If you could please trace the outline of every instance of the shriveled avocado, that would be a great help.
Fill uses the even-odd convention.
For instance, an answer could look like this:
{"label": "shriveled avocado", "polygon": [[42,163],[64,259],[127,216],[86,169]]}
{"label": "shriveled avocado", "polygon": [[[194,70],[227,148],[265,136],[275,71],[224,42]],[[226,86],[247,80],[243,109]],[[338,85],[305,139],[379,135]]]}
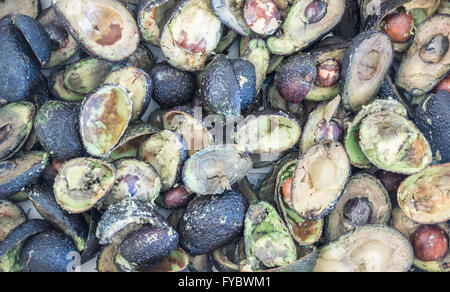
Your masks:
{"label": "shriveled avocado", "polygon": [[410,176],[403,181],[398,190],[398,203],[405,215],[415,222],[426,224],[432,224],[444,222],[450,219],[450,207],[449,209],[450,199],[448,195],[450,180],[450,163],[431,166],[420,172]]}
{"label": "shriveled avocado", "polygon": [[24,188],[35,182],[41,175],[49,163],[49,156],[46,152],[36,151],[32,151],[16,156],[11,159],[0,162],[0,199],[4,199],[19,192]]}
{"label": "shriveled avocado", "polygon": [[276,36],[270,37],[267,41],[268,47],[273,54],[280,55],[289,55],[299,51],[309,46],[314,42],[320,39],[336,26],[340,22],[345,10],[345,0],[330,0],[326,1],[316,0],[296,0],[290,9],[283,23],[281,36]]}
{"label": "shriveled avocado", "polygon": [[65,25],[75,39],[90,53],[106,60],[115,61],[120,61],[126,59],[137,49],[139,41],[139,34],[136,22],[133,16],[127,8],[118,1],[110,0],[94,0],[90,1],[78,0],[53,0],[53,6],[58,16]]}
{"label": "shriveled avocado", "polygon": [[222,24],[212,11],[208,0],[202,0],[198,1],[190,0],[184,0],[179,2],[173,10],[160,35],[160,45],[162,52],[168,63],[178,69],[186,71],[194,71],[203,69],[209,55],[213,54],[221,38]]}
{"label": "shriveled avocado", "polygon": [[204,196],[199,196],[193,199],[188,205],[181,220],[179,229],[180,235],[180,243],[182,248],[192,255],[204,254],[212,251],[234,239],[241,231],[244,225],[244,220],[247,204],[243,196],[239,193],[230,191],[232,192],[226,192],[220,195]]}
{"label": "shriveled avocado", "polygon": [[92,57],[87,58],[78,60],[78,61],[66,67],[63,78],[64,84],[66,88],[74,92],[81,94],[87,94],[91,92],[100,86],[108,74],[111,67],[111,63],[103,60]]}
{"label": "shriveled avocado", "polygon": [[[391,209],[391,205],[390,198],[386,190],[379,180],[371,175],[364,173],[360,173],[351,177],[348,182],[341,197],[331,213],[326,217],[326,227],[325,231],[326,239],[330,241],[334,241],[344,234],[361,225],[374,224],[387,224],[390,217]],[[358,202],[365,199],[369,205],[369,213],[364,208],[364,202]],[[368,214],[364,221],[359,220],[365,216],[365,213]]]}
{"label": "shriveled avocado", "polygon": [[55,179],[54,188],[55,196],[58,203],[62,208],[70,213],[82,213],[90,209],[109,192],[116,180],[117,176],[115,168],[111,164],[92,158],[76,158],[68,161],[64,163]]}
{"label": "shriveled avocado", "polygon": [[43,105],[37,113],[34,125],[34,129],[41,145],[51,156],[61,160],[66,160],[80,156],[83,154],[84,150],[79,132],[79,120],[80,108],[79,104],[53,100],[50,100]]}
{"label": "shriveled avocado", "polygon": [[78,254],[76,247],[69,237],[57,231],[46,231],[33,236],[23,244],[20,254],[20,264],[23,272],[66,272],[73,271],[77,268],[72,261]]}
{"label": "shriveled avocado", "polygon": [[183,182],[186,188],[192,192],[201,195],[214,194],[218,194],[222,193],[226,190],[231,190],[231,186],[242,179],[252,167],[252,162],[248,155],[232,145],[217,145],[208,147],[191,156],[185,163],[183,170]]}
{"label": "shriveled avocado", "polygon": [[24,145],[32,130],[32,125],[35,114],[35,106],[29,102],[20,102],[16,103],[12,103],[0,108],[0,161],[7,159],[14,155]]}
{"label": "shriveled avocado", "polygon": [[118,85],[108,84],[103,86],[85,99],[81,108],[80,121],[80,128],[83,144],[88,153],[96,157],[104,157],[108,156],[110,152],[117,144],[127,128],[132,112],[132,102],[129,93]]}
{"label": "shriveled avocado", "polygon": [[178,1],[172,0],[160,0],[156,1],[150,0],[145,0],[141,2],[138,9],[137,20],[139,30],[142,37],[144,41],[148,42],[155,46],[159,46],[159,39],[161,30],[171,11],[176,5]]}
{"label": "shriveled avocado", "polygon": [[10,201],[6,200],[0,200],[0,244],[4,240],[11,231],[24,222],[27,221],[27,216],[22,208],[14,203]]}
{"label": "shriveled avocado", "polygon": [[421,171],[431,162],[432,156],[431,150],[428,142],[423,135],[412,122],[405,117],[391,111],[382,111],[371,114],[363,119],[361,123],[359,134],[360,141],[359,142],[361,149],[369,161],[380,169],[403,174],[412,174]]}
{"label": "shriveled avocado", "polygon": [[37,211],[47,220],[53,224],[73,240],[76,245],[79,252],[81,252],[85,249],[89,226],[87,224],[82,215],[78,214],[69,214],[60,207],[57,202],[51,189],[41,186],[34,186],[28,193],[30,199]]}
{"label": "shriveled avocado", "polygon": [[175,69],[164,62],[156,65],[152,68],[151,75],[154,87],[153,92],[153,98],[163,109],[186,104],[193,98],[196,87],[195,80],[195,76],[189,72],[185,72]]}
{"label": "shriveled avocado", "polygon": [[439,91],[439,93],[428,95],[416,109],[416,113],[414,122],[424,135],[429,142],[434,155],[440,163],[445,163],[450,162],[450,129],[449,125],[450,109],[450,93],[446,91]]}
{"label": "shriveled avocado", "polygon": [[262,201],[249,206],[245,219],[245,227],[244,234],[246,259],[241,265],[241,270],[248,271],[259,271],[267,269],[285,266],[294,263],[297,259],[297,251],[293,240],[287,228],[275,209],[271,205]]}
{"label": "shriveled avocado", "polygon": [[352,41],[344,56],[342,67],[342,83],[341,92],[344,106],[347,110],[358,111],[362,108],[362,106],[369,103],[377,93],[383,81],[385,76],[389,69],[393,60],[394,54],[392,42],[389,36],[381,31],[369,30],[358,35]]}
{"label": "shriveled avocado", "polygon": [[235,31],[239,34],[243,36],[248,36],[252,34],[252,32],[248,26],[244,18],[244,8],[245,0],[210,0],[210,4],[213,11],[220,20],[223,23],[231,29]]}
{"label": "shriveled avocado", "polygon": [[395,83],[406,91],[415,96],[424,94],[430,91],[448,72],[450,68],[450,54],[449,45],[450,23],[450,15],[436,15],[423,22],[417,29],[413,42],[403,59],[401,64],[396,73]]}
{"label": "shriveled avocado", "polygon": [[378,225],[368,225],[356,229],[342,236],[337,240],[323,247],[319,251],[319,256],[314,271],[317,272],[405,272],[409,270],[412,265],[414,254],[410,243],[401,233],[394,229],[386,226]]}
{"label": "shriveled avocado", "polygon": [[17,14],[26,15],[36,19],[41,9],[41,5],[40,0],[25,0],[20,2],[20,5],[18,5],[16,0],[5,0],[0,2],[0,19],[7,15],[12,14]]}
{"label": "shriveled avocado", "polygon": [[339,142],[325,141],[309,148],[300,159],[296,166],[293,177],[291,192],[291,196],[288,201],[291,208],[301,217],[305,219],[316,220],[322,218],[330,212],[340,198],[350,172],[350,162],[347,154],[343,146]]}

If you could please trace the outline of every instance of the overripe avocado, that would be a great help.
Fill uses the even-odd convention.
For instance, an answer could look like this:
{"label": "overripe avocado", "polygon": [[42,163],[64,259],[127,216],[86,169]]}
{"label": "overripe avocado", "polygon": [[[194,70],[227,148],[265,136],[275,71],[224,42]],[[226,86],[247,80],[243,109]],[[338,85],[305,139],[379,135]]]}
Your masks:
{"label": "overripe avocado", "polygon": [[449,128],[450,120],[450,93],[446,91],[439,91],[438,93],[430,95],[423,100],[421,104],[417,106],[415,118],[414,122],[424,135],[429,142],[436,159],[441,163],[445,163],[450,162],[450,126]]}
{"label": "overripe avocado", "polygon": [[79,132],[79,121],[80,107],[78,104],[74,103],[52,100],[50,100],[43,105],[38,112],[34,124],[34,128],[39,141],[44,149],[53,157],[64,161],[73,158],[81,156],[84,151]]}
{"label": "overripe avocado", "polygon": [[0,200],[0,244],[4,240],[11,231],[24,222],[27,221],[27,216],[22,208],[14,203],[10,201],[6,200]]}
{"label": "overripe avocado", "polygon": [[230,191],[219,195],[203,196],[199,196],[195,198],[189,203],[181,220],[179,230],[181,247],[190,254],[195,255],[204,254],[212,251],[223,245],[228,243],[236,237],[242,229],[244,224],[244,220],[247,204],[244,198],[240,193]]}
{"label": "overripe avocado", "polygon": [[97,58],[91,57],[81,59],[70,65],[65,68],[63,79],[64,85],[67,89],[76,93],[83,94],[87,94],[91,92],[100,86],[108,74],[112,64],[106,61]]}
{"label": "overripe avocado", "polygon": [[401,233],[394,229],[386,226],[378,225],[368,225],[356,229],[342,236],[337,240],[323,247],[319,250],[319,254],[316,265],[314,269],[315,272],[405,272],[409,270],[412,264],[414,256],[411,245],[408,240]]}
{"label": "overripe avocado", "polygon": [[81,101],[85,98],[85,94],[80,94],[67,89],[64,83],[64,74],[65,70],[64,69],[62,70],[53,72],[48,78],[48,82],[49,84],[48,86],[53,96],[64,101],[74,102]]}
{"label": "overripe avocado", "polygon": [[244,18],[244,7],[245,1],[241,0],[210,0],[210,4],[213,11],[223,24],[227,26],[232,30],[243,36],[248,36],[252,34],[252,33],[246,22]]}
{"label": "overripe avocado", "polygon": [[152,69],[151,73],[151,77],[154,86],[153,91],[153,97],[158,104],[163,108],[168,108],[186,104],[193,98],[195,89],[196,89],[195,76],[189,72],[185,72],[175,69],[164,62],[155,65]]}

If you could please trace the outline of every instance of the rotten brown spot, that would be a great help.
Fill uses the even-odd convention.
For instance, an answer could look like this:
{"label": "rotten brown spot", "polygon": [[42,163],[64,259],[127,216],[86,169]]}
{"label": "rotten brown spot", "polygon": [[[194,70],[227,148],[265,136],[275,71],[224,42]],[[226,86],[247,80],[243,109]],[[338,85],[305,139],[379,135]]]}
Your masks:
{"label": "rotten brown spot", "polygon": [[[316,230],[316,222],[318,221],[309,220],[305,220],[301,223],[296,223],[293,227],[293,232],[296,238],[298,238],[302,241],[306,241],[311,235],[315,234]],[[290,217],[290,221],[295,222],[295,220],[294,219]]]}
{"label": "rotten brown spot", "polygon": [[204,36],[196,43],[189,43],[188,41],[188,37],[187,33],[183,30],[181,33],[181,41],[175,40],[176,44],[181,47],[192,52],[193,53],[204,53],[206,52],[206,48],[207,42]]}
{"label": "rotten brown spot", "polygon": [[407,158],[409,162],[410,162],[415,166],[419,166],[422,164],[426,149],[425,143],[422,138],[419,137],[419,138],[412,142],[411,146],[407,154]]}
{"label": "rotten brown spot", "polygon": [[99,44],[103,46],[110,46],[114,44],[122,38],[122,31],[123,29],[120,24],[112,23],[109,26],[110,30],[105,34],[102,35],[101,38],[96,41]]}

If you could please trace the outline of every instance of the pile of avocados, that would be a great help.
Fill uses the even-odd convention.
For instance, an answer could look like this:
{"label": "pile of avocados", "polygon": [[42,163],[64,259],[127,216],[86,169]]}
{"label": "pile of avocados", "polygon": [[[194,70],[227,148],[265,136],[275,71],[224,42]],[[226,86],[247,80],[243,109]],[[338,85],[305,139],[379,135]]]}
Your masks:
{"label": "pile of avocados", "polygon": [[[100,272],[450,272],[450,13],[448,0],[54,0],[1,0],[0,5],[0,221],[0,272],[67,272],[84,270],[88,261]],[[31,206],[38,216],[28,214]]]}

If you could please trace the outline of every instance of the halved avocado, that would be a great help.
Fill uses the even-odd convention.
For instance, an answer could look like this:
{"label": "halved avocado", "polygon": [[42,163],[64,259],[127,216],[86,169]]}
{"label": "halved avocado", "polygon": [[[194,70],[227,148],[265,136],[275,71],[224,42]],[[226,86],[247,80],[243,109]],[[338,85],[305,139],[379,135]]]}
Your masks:
{"label": "halved avocado", "polygon": [[96,265],[96,270],[99,272],[108,273],[119,272],[119,270],[116,266],[114,262],[114,259],[117,253],[117,246],[114,244],[109,244],[104,246],[103,246],[97,258]]}
{"label": "halved avocado", "polygon": [[91,92],[100,86],[108,74],[112,64],[106,61],[92,57],[87,57],[89,58],[82,59],[66,67],[63,78],[64,86],[71,91],[81,94],[87,94]]}
{"label": "halved avocado", "polygon": [[392,42],[389,36],[381,31],[370,30],[360,34],[353,39],[345,54],[342,64],[341,91],[344,107],[348,110],[359,111],[363,105],[368,104],[374,97],[377,93],[393,61],[394,54]]}
{"label": "halved avocado", "polygon": [[280,95],[273,79],[269,85],[266,90],[266,100],[268,108],[277,109],[287,112],[293,115],[297,120],[300,124],[304,124],[304,122],[306,115],[304,103],[292,103],[287,101]]}
{"label": "halved avocado", "polygon": [[450,69],[450,54],[449,45],[450,23],[450,15],[437,15],[430,18],[417,27],[414,39],[396,73],[395,83],[406,91],[415,96],[424,94],[432,90],[440,80],[447,74]]}
{"label": "halved avocado", "polygon": [[257,271],[286,266],[294,263],[297,259],[297,252],[295,244],[287,228],[275,209],[275,208],[266,202],[261,201],[250,205],[245,217],[245,225],[244,234],[246,259],[241,264],[240,270],[245,271]]}
{"label": "halved avocado", "polygon": [[153,84],[153,99],[163,108],[169,108],[186,104],[192,100],[196,88],[195,77],[191,72],[185,72],[175,69],[164,62],[155,65],[152,69],[150,74]]}
{"label": "halved avocado", "polygon": [[90,1],[78,0],[53,0],[53,6],[58,16],[72,35],[84,48],[88,52],[103,59],[111,61],[120,61],[126,59],[137,49],[139,41],[139,34],[136,22],[133,16],[127,8],[118,1],[110,0],[94,0]]}
{"label": "halved avocado", "polygon": [[228,57],[222,54],[217,54],[206,67],[201,79],[201,92],[204,99],[204,104],[211,112],[227,118],[234,118],[240,115],[248,112],[254,100],[256,91],[256,75],[255,66],[249,61],[241,59],[229,60]]}
{"label": "halved avocado", "polygon": [[100,204],[102,210],[124,199],[128,199],[141,200],[153,204],[154,201],[159,194],[161,189],[161,181],[159,175],[153,167],[145,162],[134,159],[124,158],[114,162],[114,165],[117,171],[117,180],[111,190],[103,199]]}
{"label": "halved avocado", "polygon": [[117,144],[112,150],[107,159],[112,161],[127,157],[133,158],[137,156],[140,145],[146,138],[155,133],[158,132],[157,129],[146,123],[142,122],[135,122],[137,123],[130,124],[125,132],[122,137]]}
{"label": "halved avocado", "polygon": [[428,142],[423,135],[412,122],[405,117],[391,111],[381,111],[369,115],[362,120],[359,133],[359,144],[363,153],[369,161],[380,169],[403,174],[411,174],[416,173],[424,169],[432,161],[432,154]]}
{"label": "halved avocado", "polygon": [[[357,227],[347,216],[347,212],[346,208],[351,201],[355,199],[360,200],[366,198],[370,207],[370,215],[367,221],[363,225],[372,224],[387,224],[389,220],[391,212],[391,205],[390,198],[386,190],[378,179],[369,174],[363,173],[350,177],[348,182],[341,197],[334,208],[328,216],[326,220],[326,229],[325,233],[328,241],[334,241],[347,232],[352,230]],[[362,207],[356,207],[358,211],[358,215],[362,213]]]}
{"label": "halved avocado", "polygon": [[270,54],[266,42],[262,39],[256,38],[252,38],[248,43],[245,49],[241,55],[242,59],[250,61],[254,65],[256,74],[256,92],[258,92],[262,89],[263,82],[266,77],[269,65],[270,59]]}
{"label": "halved avocado", "polygon": [[62,208],[70,213],[82,213],[92,208],[100,200],[106,196],[113,186],[117,177],[116,170],[112,165],[97,159],[89,158],[77,158],[64,163],[55,179],[54,188],[55,196],[58,203]]}
{"label": "halved avocado", "polygon": [[64,234],[54,230],[50,231],[47,231],[34,235],[25,242],[20,253],[19,261],[23,272],[67,272],[77,268],[72,261],[78,254],[76,247],[69,237]]}
{"label": "halved avocado", "polygon": [[215,50],[216,53],[218,54],[225,53],[225,51],[229,49],[235,41],[238,36],[238,33],[232,29],[224,28],[224,31],[221,39]]}
{"label": "halved avocado", "polygon": [[64,161],[72,158],[79,157],[84,153],[84,150],[80,136],[79,130],[79,123],[80,105],[78,104],[54,100],[50,100],[43,105],[38,112],[34,124],[34,129],[42,147],[53,157]]}
{"label": "halved avocado", "polygon": [[0,244],[0,272],[21,272],[21,267],[19,263],[19,257],[22,246],[27,239],[32,236],[48,230],[53,230],[53,226],[47,221],[40,219],[32,219],[21,224],[11,231],[8,235]]}
{"label": "halved avocado", "polygon": [[17,14],[26,15],[36,19],[41,9],[41,5],[40,0],[25,0],[20,2],[20,5],[18,5],[16,0],[4,0],[0,2],[0,19],[7,15],[12,14]]}
{"label": "halved avocado", "polygon": [[341,101],[341,97],[337,96],[331,101],[318,106],[309,116],[308,120],[304,127],[303,132],[300,143],[300,149],[301,153],[305,153],[309,148],[319,142],[317,138],[317,132],[323,123],[328,124],[336,114]]}
{"label": "halved avocado", "polygon": [[159,40],[161,29],[163,26],[172,9],[176,6],[177,2],[176,0],[159,0],[155,1],[151,0],[145,0],[140,2],[137,18],[138,27],[143,40],[150,43],[155,46],[159,46]]}
{"label": "halved avocado", "polygon": [[428,140],[435,156],[439,163],[445,163],[450,162],[450,139],[449,115],[450,109],[450,93],[446,91],[439,91],[438,93],[427,96],[423,101],[416,109],[416,113],[414,122]]}
{"label": "halved avocado", "polygon": [[185,162],[183,170],[183,181],[186,188],[190,191],[199,195],[216,194],[222,193],[226,190],[230,190],[232,185],[242,179],[252,167],[252,162],[248,155],[232,145],[217,145],[210,146],[194,154]]}
{"label": "halved avocado", "polygon": [[177,4],[167,22],[163,28],[160,37],[160,47],[164,56],[169,64],[178,69],[185,71],[192,71],[203,70],[207,57],[213,54],[221,38],[222,24],[212,11],[208,0],[202,0],[198,1],[190,0],[183,0]]}
{"label": "halved avocado", "polygon": [[398,190],[398,202],[400,207],[405,215],[415,222],[425,224],[434,224],[444,222],[450,219],[450,199],[448,195],[448,190],[450,183],[450,163],[431,166],[422,171],[407,178],[403,181]]}
{"label": "halved avocado", "polygon": [[370,225],[360,227],[342,236],[337,240],[323,247],[319,250],[319,254],[316,265],[314,269],[315,272],[405,272],[409,270],[412,265],[414,254],[410,243],[401,233],[394,229],[386,226],[378,225]]}
{"label": "halved avocado", "polygon": [[239,272],[239,262],[236,255],[239,247],[239,242],[234,242],[223,246],[215,250],[210,254],[210,258],[214,268],[221,272]]}
{"label": "halved avocado", "polygon": [[164,129],[174,131],[182,135],[184,141],[186,142],[188,154],[191,155],[204,148],[214,144],[214,138],[207,128],[203,125],[201,109],[199,113],[197,108],[193,110],[188,107],[176,107],[164,113],[162,119]]}
{"label": "halved avocado", "polygon": [[145,161],[154,167],[160,176],[162,185],[161,190],[165,191],[171,188],[179,180],[182,168],[187,155],[186,145],[181,136],[177,133],[168,130],[164,130],[150,137],[141,143],[138,153],[138,159]]}
{"label": "halved avocado", "polygon": [[88,153],[96,157],[104,157],[108,156],[110,152],[117,144],[127,128],[132,112],[132,102],[128,92],[118,85],[106,84],[85,99],[82,106],[80,118],[80,128],[83,144]]}
{"label": "halved avocado", "polygon": [[359,168],[370,168],[371,164],[362,151],[359,144],[360,138],[360,129],[361,121],[367,116],[373,113],[388,110],[396,113],[406,117],[407,115],[407,110],[402,104],[395,100],[389,99],[381,100],[383,99],[377,99],[369,104],[363,107],[358,113],[353,120],[348,126],[346,136],[344,140],[346,150],[349,156],[352,165]]}
{"label": "halved avocado", "polygon": [[130,233],[121,241],[118,247],[118,252],[115,258],[115,265],[122,271],[135,271],[142,267],[147,267],[157,263],[163,260],[173,252],[177,246],[179,241],[179,234],[171,227],[159,227],[151,225],[146,225]]}
{"label": "halved avocado", "polygon": [[245,198],[239,193],[230,191],[219,195],[205,196],[198,196],[191,201],[188,205],[181,220],[179,229],[180,237],[180,244],[183,249],[190,254],[195,255],[204,254],[212,251],[232,241],[242,231],[247,204]]}
{"label": "halved avocado", "polygon": [[[330,0],[326,1],[312,0],[296,0],[293,4],[288,13],[282,26],[283,33],[279,36],[272,36],[267,41],[268,47],[273,54],[280,55],[289,55],[304,49],[309,46],[314,42],[320,39],[335,27],[341,20],[345,10],[345,0]],[[317,10],[319,12],[312,13]]]}
{"label": "halved avocado", "polygon": [[12,103],[0,108],[0,161],[12,157],[25,143],[31,132],[36,109],[32,103],[28,102],[20,102],[16,103]]}
{"label": "halved avocado", "polygon": [[81,101],[85,98],[85,94],[79,94],[68,89],[66,87],[64,83],[64,74],[65,70],[60,70],[62,71],[56,71],[52,73],[48,79],[49,84],[49,88],[52,94],[56,97],[64,101],[73,102]]}
{"label": "halved avocado", "polygon": [[53,224],[73,240],[76,245],[79,252],[81,252],[85,249],[87,236],[88,236],[88,225],[81,214],[69,214],[59,206],[51,189],[40,186],[34,186],[28,193],[30,201],[32,202],[34,206],[41,216]]}
{"label": "halved avocado", "polygon": [[324,219],[314,220],[303,219],[297,215],[295,211],[289,206],[289,200],[285,196],[287,195],[284,190],[287,183],[289,187],[288,180],[292,178],[298,160],[293,160],[283,165],[283,166],[278,173],[276,183],[275,199],[279,210],[284,221],[293,239],[300,245],[311,245],[317,242],[321,236],[324,223]]}
{"label": "halved avocado", "polygon": [[153,86],[152,82],[148,74],[144,72],[144,71],[133,66],[127,66],[117,70],[110,73],[106,78],[103,83],[106,84],[116,84],[121,86],[129,92],[132,102],[132,110],[131,121],[137,120],[141,118],[149,106],[152,94]]}
{"label": "halved avocado", "polygon": [[138,271],[145,272],[187,272],[189,267],[189,255],[184,251],[180,248],[176,248],[170,255],[158,263],[149,266],[141,269]]}
{"label": "halved avocado", "polygon": [[281,111],[260,111],[262,112],[257,112],[253,115],[248,115],[245,119],[238,123],[237,129],[234,135],[237,149],[255,154],[259,154],[280,153],[294,146],[299,141],[301,134],[301,128],[298,122],[287,114]]}
{"label": "halved avocado", "polygon": [[27,221],[27,216],[22,208],[14,203],[10,201],[6,200],[0,200],[0,244],[6,238],[11,231],[24,222]]}
{"label": "halved avocado", "polygon": [[248,36],[253,34],[246,22],[244,18],[244,0],[210,0],[210,4],[213,11],[220,20],[223,23],[231,29],[235,31],[239,34],[243,36]]}
{"label": "halved avocado", "polygon": [[14,157],[14,158],[0,162],[0,199],[4,199],[19,192],[24,188],[35,182],[41,175],[49,163],[49,156],[46,152],[36,151],[32,151]]}
{"label": "halved avocado", "polygon": [[155,63],[155,59],[153,55],[149,49],[143,45],[140,45],[136,51],[128,58],[126,62],[142,70],[148,74],[149,75],[151,74],[151,70]]}
{"label": "halved avocado", "polygon": [[296,166],[293,176],[290,202],[290,206],[301,218],[313,220],[318,220],[329,214],[340,198],[350,173],[350,162],[347,154],[344,148],[340,143],[331,141],[325,141],[309,148],[300,159]]}
{"label": "halved avocado", "polygon": [[37,20],[43,27],[47,33],[51,41],[51,57],[49,61],[45,66],[45,68],[51,68],[59,65],[65,62],[75,55],[78,51],[78,44],[72,36],[69,31],[65,28],[63,24],[59,19],[56,14],[53,7],[51,6],[40,13]]}

